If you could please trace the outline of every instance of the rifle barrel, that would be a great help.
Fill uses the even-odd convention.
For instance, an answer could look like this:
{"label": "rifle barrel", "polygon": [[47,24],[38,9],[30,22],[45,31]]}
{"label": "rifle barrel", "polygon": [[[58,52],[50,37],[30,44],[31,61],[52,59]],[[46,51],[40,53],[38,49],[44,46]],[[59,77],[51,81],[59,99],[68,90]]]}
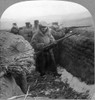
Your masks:
{"label": "rifle barrel", "polygon": [[57,40],[55,41],[58,42],[65,39],[70,37],[74,35],[76,35],[76,33],[75,33],[68,35]]}
{"label": "rifle barrel", "polygon": [[[74,33],[69,35],[68,35],[57,40],[56,41],[57,43],[61,41],[74,35],[76,35],[76,33]],[[52,43],[46,46],[41,50],[37,52],[35,52],[35,55],[39,54],[40,52],[44,51],[45,48],[49,47],[55,43]]]}
{"label": "rifle barrel", "polygon": [[79,28],[88,27],[92,27],[90,26],[72,26],[70,27],[66,27],[69,28]]}

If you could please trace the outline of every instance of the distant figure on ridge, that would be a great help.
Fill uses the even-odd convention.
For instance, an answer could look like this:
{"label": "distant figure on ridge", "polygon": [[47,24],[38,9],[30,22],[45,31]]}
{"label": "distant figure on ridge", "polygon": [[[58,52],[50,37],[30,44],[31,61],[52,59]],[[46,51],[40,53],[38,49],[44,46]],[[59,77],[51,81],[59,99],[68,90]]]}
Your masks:
{"label": "distant figure on ridge", "polygon": [[19,29],[16,23],[13,23],[13,25],[11,29],[11,33],[18,34],[19,33]]}

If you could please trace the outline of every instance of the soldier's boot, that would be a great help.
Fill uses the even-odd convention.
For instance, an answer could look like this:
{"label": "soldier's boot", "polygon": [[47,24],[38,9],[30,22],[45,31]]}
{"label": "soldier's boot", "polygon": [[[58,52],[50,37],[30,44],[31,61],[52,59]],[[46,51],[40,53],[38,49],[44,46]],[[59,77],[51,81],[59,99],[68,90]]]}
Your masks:
{"label": "soldier's boot", "polygon": [[45,70],[46,72],[45,68],[45,64],[46,62],[45,58],[44,53],[40,53],[37,58],[36,61],[36,69],[39,73],[40,71],[40,76],[44,76],[45,74]]}

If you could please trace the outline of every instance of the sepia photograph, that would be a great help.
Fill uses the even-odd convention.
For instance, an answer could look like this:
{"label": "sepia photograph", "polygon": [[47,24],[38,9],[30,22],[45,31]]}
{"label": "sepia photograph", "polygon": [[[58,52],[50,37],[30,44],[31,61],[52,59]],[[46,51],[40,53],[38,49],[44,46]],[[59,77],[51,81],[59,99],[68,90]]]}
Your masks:
{"label": "sepia photograph", "polygon": [[[93,17],[88,9],[82,5],[75,2],[69,1],[43,0],[41,1],[37,0],[31,1],[33,0],[16,0],[16,2],[11,1],[10,6],[7,0],[8,6],[3,9],[5,9],[2,14],[0,11],[0,100],[67,100],[65,99],[80,100],[84,99],[87,100],[95,100],[94,67],[94,31],[95,29]],[[0,9],[4,7],[3,4]]]}

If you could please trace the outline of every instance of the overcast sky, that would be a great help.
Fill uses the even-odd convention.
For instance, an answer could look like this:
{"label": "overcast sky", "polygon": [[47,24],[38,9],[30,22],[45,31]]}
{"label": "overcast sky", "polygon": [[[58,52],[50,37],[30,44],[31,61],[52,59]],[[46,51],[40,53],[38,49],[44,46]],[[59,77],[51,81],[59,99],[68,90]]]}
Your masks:
{"label": "overcast sky", "polygon": [[[42,16],[55,15],[65,15],[75,13],[79,13],[87,11],[88,13],[88,10],[82,6],[76,3],[61,1],[55,1],[57,2],[53,1],[27,1],[25,2],[17,3],[11,6],[5,11],[1,17],[1,21],[3,19],[12,19],[10,18],[15,19],[22,19],[22,18],[24,19],[29,17],[29,18]],[[89,17],[89,14],[88,15]]]}
{"label": "overcast sky", "polygon": [[[25,25],[25,23],[27,20],[31,22],[32,24],[33,22],[33,20],[38,19],[42,21],[47,21],[45,22],[51,23],[52,21],[56,21],[61,20],[59,21],[65,20],[65,21],[69,19],[73,19],[87,17],[91,16],[90,12],[84,7],[79,4],[71,2],[63,1],[55,1],[57,2],[53,1],[21,1],[23,2],[16,3],[11,6],[5,10],[1,17],[1,28],[8,28],[12,27],[12,23],[15,22],[20,26]],[[61,16],[58,16],[59,15]],[[46,17],[43,17],[44,16]]]}

